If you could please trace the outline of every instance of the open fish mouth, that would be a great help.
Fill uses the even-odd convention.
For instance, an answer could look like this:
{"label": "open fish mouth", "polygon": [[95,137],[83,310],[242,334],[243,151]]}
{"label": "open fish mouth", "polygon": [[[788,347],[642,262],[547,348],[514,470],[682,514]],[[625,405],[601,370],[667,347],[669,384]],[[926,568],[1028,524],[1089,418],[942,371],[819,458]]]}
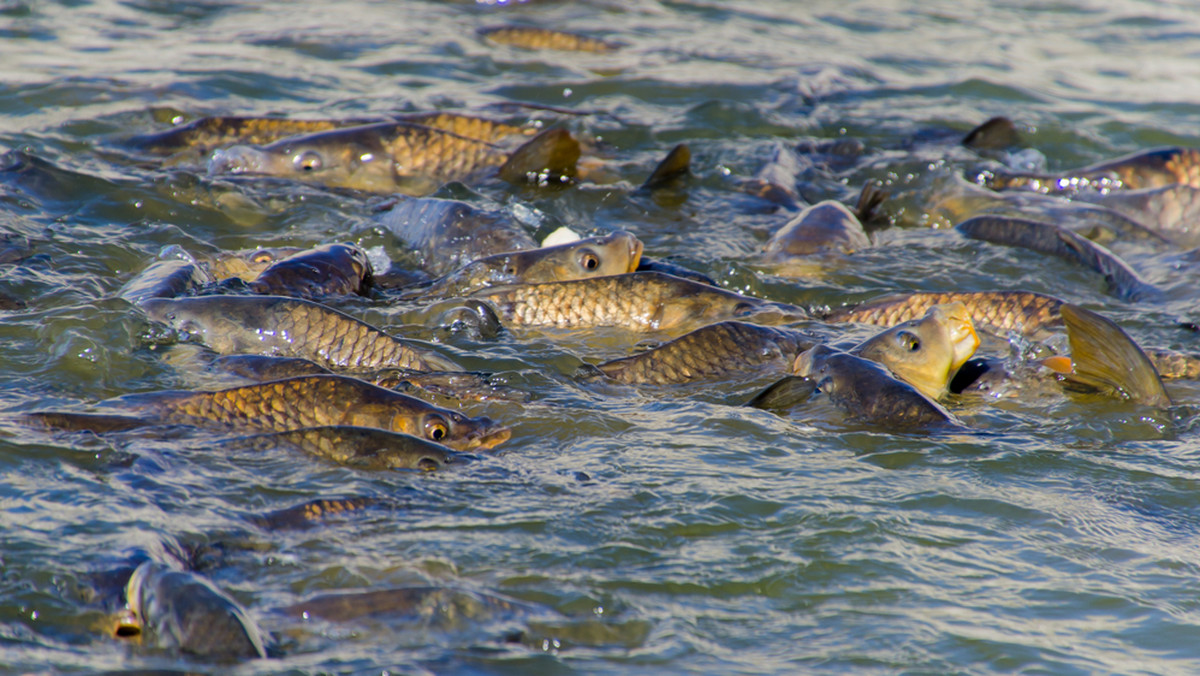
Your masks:
{"label": "open fish mouth", "polygon": [[207,171],[210,176],[225,174],[257,174],[266,173],[266,169],[269,163],[267,154],[251,146],[240,145],[214,151],[208,163]]}
{"label": "open fish mouth", "polygon": [[486,450],[491,449],[509,440],[512,435],[512,431],[510,427],[489,424],[477,435],[473,435],[466,440],[466,445],[460,450],[468,450],[479,449]]}
{"label": "open fish mouth", "polygon": [[633,272],[637,270],[644,250],[644,245],[638,238],[634,237],[631,244],[630,257],[630,261],[627,272]]}
{"label": "open fish mouth", "polygon": [[950,334],[953,351],[952,370],[960,367],[973,355],[980,344],[980,340],[970,319],[952,318],[950,322]]}

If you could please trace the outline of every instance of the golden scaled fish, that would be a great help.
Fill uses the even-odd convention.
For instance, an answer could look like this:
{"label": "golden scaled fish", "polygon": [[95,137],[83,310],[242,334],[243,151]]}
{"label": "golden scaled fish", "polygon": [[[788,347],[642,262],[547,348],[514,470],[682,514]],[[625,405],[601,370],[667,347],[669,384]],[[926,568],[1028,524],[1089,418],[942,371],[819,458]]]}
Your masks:
{"label": "golden scaled fish", "polygon": [[326,520],[359,512],[384,504],[381,499],[366,497],[333,499],[325,498],[312,500],[295,506],[273,511],[260,515],[251,516],[248,520],[262,528],[270,530],[302,530],[310,528]]}
{"label": "golden scaled fish", "polygon": [[461,371],[456,363],[422,344],[398,338],[344,313],[311,301],[274,296],[248,296],[214,295],[145,301],[142,306],[150,318],[197,339],[218,353],[232,355],[245,353],[306,359],[331,369],[361,371],[398,368],[420,371]]}
{"label": "golden scaled fish", "polygon": [[287,138],[264,146],[240,145],[214,151],[207,170],[213,175],[234,174],[279,177],[333,187],[385,193],[428,194],[447,181],[467,180],[494,168],[504,180],[521,184],[562,184],[574,177],[580,150],[578,142],[564,129],[546,130],[510,153],[498,145],[456,134],[432,127],[408,122],[386,122]]}
{"label": "golden scaled fish", "polygon": [[208,580],[195,574],[174,570],[161,564],[146,560],[134,570],[125,589],[126,603],[115,624],[114,636],[124,639],[136,639],[143,645],[174,651],[207,660],[226,662],[267,657],[263,634],[239,603]]}
{"label": "golden scaled fish", "polygon": [[580,34],[550,29],[527,26],[507,25],[479,29],[478,33],[488,40],[500,44],[532,50],[550,50],[601,53],[613,52],[621,48],[623,44],[589,37]]}
{"label": "golden scaled fish", "polygon": [[966,307],[961,301],[932,306],[922,318],[908,321],[877,334],[855,347],[849,352],[884,365],[898,378],[906,382],[928,397],[935,400],[946,394],[949,382],[957,371],[974,353],[980,342]]}
{"label": "golden scaled fish", "polygon": [[999,335],[1014,331],[1027,335],[1038,333],[1049,327],[1062,326],[1059,311],[1063,301],[1048,295],[1025,291],[987,291],[983,292],[917,292],[893,295],[855,306],[835,309],[820,317],[829,323],[852,322],[882,326],[891,326],[922,317],[934,305],[961,301],[966,308],[975,327]]}
{"label": "golden scaled fish", "polygon": [[164,131],[134,136],[124,141],[125,145],[140,151],[157,155],[174,155],[178,159],[199,160],[217,149],[237,145],[267,145],[286,138],[357,126],[395,121],[402,121],[444,130],[462,136],[495,144],[511,136],[523,136],[535,134],[537,129],[515,126],[476,116],[441,111],[403,114],[370,118],[322,119],[309,120],[272,117],[240,116],[219,116],[203,117]]}
{"label": "golden scaled fish", "polygon": [[232,438],[217,443],[226,450],[267,452],[283,449],[293,449],[343,465],[372,470],[395,469],[437,470],[454,461],[462,462],[461,457],[451,449],[438,443],[414,436],[375,428],[343,425],[304,428]]}
{"label": "golden scaled fish", "polygon": [[479,292],[471,296],[489,304],[505,326],[516,328],[548,328],[569,329],[603,327],[615,327],[638,331],[666,331],[683,332],[717,321],[737,319],[761,323],[783,323],[805,319],[807,315],[800,307],[754,298],[658,272],[636,272],[628,274],[571,281],[497,287]]}
{"label": "golden scaled fish", "polygon": [[511,437],[510,428],[498,426],[486,417],[473,418],[358,379],[335,375],[312,375],[214,391],[165,391],[128,395],[104,402],[107,407],[128,413],[122,416],[51,411],[25,414],[22,419],[32,423],[72,429],[119,430],[121,421],[131,424],[175,424],[250,431],[279,432],[309,427],[340,425],[372,427],[413,435],[446,445],[456,450],[494,447]]}
{"label": "golden scaled fish", "polygon": [[401,298],[419,298],[432,299],[466,295],[484,288],[501,285],[540,283],[615,275],[637,270],[644,245],[633,235],[622,230],[602,237],[587,238],[561,245],[501,253],[478,259],[422,288],[407,291]]}
{"label": "golden scaled fish", "polygon": [[1172,185],[1185,185],[1200,189],[1200,149],[1180,147],[1165,147],[1146,151],[1139,151],[1114,159],[1054,174],[997,173],[986,180],[985,185],[994,189],[1019,189],[1051,194],[1090,191],[1110,192],[1114,190],[1156,188]]}
{"label": "golden scaled fish", "polygon": [[813,346],[814,342],[811,337],[795,330],[762,326],[735,321],[722,321],[702,327],[653,349],[631,356],[606,362],[595,367],[595,373],[622,384],[639,385],[643,384],[666,385],[749,375],[769,370],[785,373],[799,353]]}
{"label": "golden scaled fish", "polygon": [[247,282],[253,281],[265,270],[275,263],[306,250],[301,247],[272,247],[249,250],[220,252],[206,257],[203,261],[214,279],[218,282],[229,279],[240,279]]}

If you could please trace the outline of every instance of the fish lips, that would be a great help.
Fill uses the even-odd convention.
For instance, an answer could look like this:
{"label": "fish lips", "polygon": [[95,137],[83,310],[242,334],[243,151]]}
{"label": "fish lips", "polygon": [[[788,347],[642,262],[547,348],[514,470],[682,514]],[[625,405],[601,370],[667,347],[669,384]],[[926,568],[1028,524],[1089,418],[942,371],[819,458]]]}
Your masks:
{"label": "fish lips", "polygon": [[509,440],[513,434],[510,427],[498,425],[489,418],[483,417],[478,419],[479,423],[478,429],[470,433],[462,440],[461,445],[457,450],[466,451],[476,449],[489,450]]}
{"label": "fish lips", "polygon": [[226,174],[259,174],[266,173],[271,162],[268,154],[254,147],[243,145],[239,145],[214,151],[208,163],[207,172],[210,176]]}

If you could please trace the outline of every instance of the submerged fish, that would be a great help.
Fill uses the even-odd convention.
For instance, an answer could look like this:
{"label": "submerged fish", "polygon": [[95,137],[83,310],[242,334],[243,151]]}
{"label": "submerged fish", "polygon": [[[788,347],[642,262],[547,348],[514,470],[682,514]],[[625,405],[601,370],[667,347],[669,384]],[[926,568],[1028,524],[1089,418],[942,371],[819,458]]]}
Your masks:
{"label": "submerged fish", "polygon": [[855,306],[835,309],[820,317],[829,322],[853,322],[883,326],[891,326],[922,317],[932,306],[959,301],[965,305],[975,327],[1000,335],[1013,331],[1028,334],[1038,333],[1051,326],[1062,325],[1059,310],[1064,301],[1047,295],[1024,291],[987,291],[983,292],[918,292],[894,295]]}
{"label": "submerged fish", "polygon": [[164,391],[127,395],[103,403],[110,408],[131,412],[129,416],[64,412],[35,412],[22,416],[27,421],[47,426],[94,430],[98,424],[112,430],[113,421],[139,421],[143,424],[193,425],[225,429],[281,432],[303,428],[336,425],[372,427],[413,435],[461,450],[479,447],[490,448],[507,440],[511,434],[510,428],[498,426],[486,417],[469,418],[458,412],[435,406],[421,400],[353,378],[334,375],[313,375],[213,391]]}
{"label": "submerged fish", "polygon": [[992,189],[1019,189],[1047,193],[1071,193],[1083,190],[1108,191],[1112,190],[1156,188],[1172,185],[1186,185],[1200,189],[1200,150],[1180,147],[1168,147],[1145,151],[1139,151],[1118,158],[1055,174],[998,173],[985,182]]}
{"label": "submerged fish", "polygon": [[638,189],[642,191],[652,191],[661,189],[666,187],[689,173],[690,169],[691,152],[689,146],[682,143],[674,146]]}
{"label": "submerged fish", "polygon": [[498,287],[478,292],[473,296],[491,305],[504,325],[519,328],[553,328],[568,329],[598,327],[617,327],[637,331],[686,331],[712,322],[730,319],[740,319],[764,323],[782,323],[806,319],[806,313],[799,307],[750,297],[707,285],[656,272],[635,272],[628,274],[571,281]]}
{"label": "submerged fish", "polygon": [[814,347],[798,356],[793,368],[797,375],[784,378],[754,397],[749,405],[760,408],[775,409],[788,408],[805,399],[813,392],[821,392],[851,417],[893,428],[925,427],[957,424],[953,416],[941,406],[909,384],[894,377],[879,363],[821,344]]}
{"label": "submerged fish", "polygon": [[464,628],[464,623],[489,621],[498,617],[531,614],[534,608],[518,601],[487,594],[436,587],[409,587],[357,592],[323,594],[282,609],[283,614],[308,620],[321,620],[335,622],[363,622],[367,621],[418,622],[423,626],[444,629]]}
{"label": "submerged fish", "polygon": [[905,322],[876,335],[852,349],[851,353],[883,364],[898,378],[910,384],[926,396],[936,400],[946,393],[949,382],[956,372],[974,353],[980,342],[966,307],[961,301],[932,306],[922,318]]}
{"label": "submerged fish", "polygon": [[805,208],[771,237],[764,247],[764,257],[771,262],[784,262],[794,257],[805,256],[830,251],[849,253],[871,246],[863,225],[887,195],[875,183],[869,183],[863,188],[854,212],[837,200],[826,200]]}
{"label": "submerged fish", "polygon": [[500,176],[507,181],[525,183],[530,175],[545,182],[562,182],[573,177],[580,152],[578,143],[564,130],[556,129],[544,131],[511,153],[497,145],[428,126],[404,122],[385,122],[288,138],[263,146],[240,145],[215,151],[209,164],[209,174],[242,174],[288,178],[327,186],[386,193],[398,192],[414,195],[428,194],[447,181],[467,179],[489,169],[498,168]]}
{"label": "submerged fish", "polygon": [[147,300],[142,306],[150,318],[199,339],[216,352],[227,355],[246,353],[307,359],[329,368],[343,370],[375,370],[387,368],[400,368],[421,371],[456,371],[461,369],[456,363],[421,344],[397,338],[351,316],[312,301],[274,296],[246,296],[217,295],[174,299]]}
{"label": "submerged fish", "polygon": [[629,232],[619,231],[605,236],[584,239],[561,245],[501,253],[478,259],[422,288],[406,292],[402,297],[439,298],[465,295],[487,287],[508,284],[523,284],[570,280],[620,274],[635,271],[639,265],[643,244]]}
{"label": "submerged fish", "polygon": [[307,529],[324,520],[365,510],[383,504],[383,500],[367,497],[358,498],[328,499],[316,499],[291,507],[273,511],[265,514],[249,517],[251,522],[265,529],[274,530]]}
{"label": "submerged fish", "polygon": [[525,49],[536,50],[546,49],[564,51],[603,53],[611,52],[621,48],[621,44],[563,31],[535,27],[510,25],[483,28],[478,31],[480,35],[493,42]]}
{"label": "submerged fish", "polygon": [[702,327],[653,349],[636,355],[606,362],[595,367],[596,372],[618,383],[667,385],[756,373],[771,369],[783,372],[789,368],[797,355],[814,344],[812,337],[795,330],[767,327],[735,321],[724,321]]}
{"label": "submerged fish", "polygon": [[332,243],[301,251],[270,264],[247,285],[254,293],[302,298],[311,298],[332,295],[364,295],[372,284],[373,271],[366,253],[356,245]]}
{"label": "submerged fish", "polygon": [[366,469],[408,469],[437,470],[452,462],[459,456],[451,448],[408,434],[397,433],[375,428],[341,425],[312,427],[233,438],[218,442],[223,449],[260,452],[271,451],[282,448],[293,449],[340,464]]}
{"label": "submerged fish", "polygon": [[162,298],[172,298],[194,292],[215,281],[211,274],[203,267],[193,260],[175,257],[157,260],[123,286],[119,293],[121,297],[138,306],[151,299]]}
{"label": "submerged fish", "polygon": [[1138,222],[1160,235],[1182,246],[1191,247],[1200,246],[1200,189],[1189,185],[1171,185],[1161,187],[1133,190],[1123,190],[1108,192],[1082,193],[1072,198],[1087,201],[1118,212]]}
{"label": "submerged fish", "polygon": [[137,638],[143,644],[180,652],[207,659],[230,662],[241,659],[267,657],[263,635],[241,605],[206,579],[190,573],[173,570],[161,564],[147,561],[136,567],[125,589],[126,604],[113,634],[121,638]]}
{"label": "submerged fish", "polygon": [[1051,224],[1020,218],[992,216],[977,216],[960,223],[955,229],[967,237],[1004,245],[1015,246],[1053,255],[1067,261],[1081,264],[1103,275],[1113,293],[1119,297],[1133,301],[1158,298],[1163,292],[1144,280],[1124,261],[1107,249],[1075,233]]}
{"label": "submerged fish", "polygon": [[221,252],[207,257],[204,262],[215,280],[240,279],[250,283],[274,263],[304,251],[302,247],[273,247],[249,250]]}
{"label": "submerged fish", "polygon": [[448,274],[480,258],[507,252],[537,248],[538,244],[522,225],[506,214],[493,210],[486,210],[461,201],[432,198],[417,198],[403,201],[378,217],[379,224],[392,233],[417,254],[423,267],[434,275],[441,276]]}

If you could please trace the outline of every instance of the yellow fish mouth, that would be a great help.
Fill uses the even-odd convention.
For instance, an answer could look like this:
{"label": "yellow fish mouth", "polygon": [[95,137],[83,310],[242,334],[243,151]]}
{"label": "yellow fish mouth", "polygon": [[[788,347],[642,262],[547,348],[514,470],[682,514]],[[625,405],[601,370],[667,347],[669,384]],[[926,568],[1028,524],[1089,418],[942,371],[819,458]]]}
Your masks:
{"label": "yellow fish mouth", "polygon": [[631,247],[630,256],[630,260],[627,272],[633,272],[637,270],[644,250],[644,245],[638,238],[634,237]]}
{"label": "yellow fish mouth", "polygon": [[479,448],[486,450],[491,449],[509,440],[512,435],[512,429],[506,426],[497,426],[484,431],[480,436],[471,438],[466,447],[462,450],[468,450]]}
{"label": "yellow fish mouth", "polygon": [[952,372],[962,366],[975,352],[981,343],[965,305],[958,301],[946,305],[946,323],[953,354],[950,370]]}

